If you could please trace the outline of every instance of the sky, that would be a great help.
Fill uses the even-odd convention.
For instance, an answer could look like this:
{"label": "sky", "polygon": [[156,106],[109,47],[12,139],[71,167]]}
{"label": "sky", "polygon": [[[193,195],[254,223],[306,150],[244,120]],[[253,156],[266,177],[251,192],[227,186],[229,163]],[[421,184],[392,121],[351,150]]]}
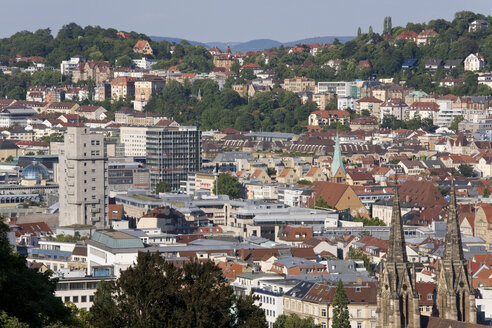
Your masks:
{"label": "sky", "polygon": [[230,42],[241,42],[264,38],[285,42],[320,36],[354,36],[359,26],[366,32],[371,25],[376,33],[382,31],[384,16],[392,16],[393,27],[411,22],[426,22],[432,19],[444,18],[451,21],[456,11],[468,10],[487,15],[492,15],[492,0],[340,0],[218,0],[23,0],[21,5],[15,1],[2,1],[2,18],[0,22],[0,37],[7,37],[21,30],[33,31],[40,28],[50,28],[54,34],[65,24],[74,22],[82,26],[95,25],[127,31],[134,31],[153,36],[175,37],[194,41],[209,42],[213,41]]}

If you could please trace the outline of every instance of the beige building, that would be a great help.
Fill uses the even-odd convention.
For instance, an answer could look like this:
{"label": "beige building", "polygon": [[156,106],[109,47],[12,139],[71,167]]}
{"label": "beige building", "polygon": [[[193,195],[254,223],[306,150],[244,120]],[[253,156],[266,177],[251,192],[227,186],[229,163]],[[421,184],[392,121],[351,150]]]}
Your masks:
{"label": "beige building", "polygon": [[135,79],[126,77],[115,77],[111,82],[111,103],[118,100],[127,98],[134,99],[135,93]]}
{"label": "beige building", "polygon": [[479,237],[483,239],[488,246],[492,243],[492,205],[484,203],[479,203],[475,213],[475,237]]}
{"label": "beige building", "polygon": [[295,77],[293,78],[284,80],[284,84],[282,86],[283,89],[296,93],[303,92],[313,92],[315,88],[315,81],[311,79],[304,77]]}
{"label": "beige building", "polygon": [[267,173],[266,170],[262,169],[255,169],[251,175],[251,179],[259,180],[260,182],[265,183],[270,183],[273,181]]}
{"label": "beige building", "polygon": [[134,88],[135,86],[135,95],[134,108],[137,110],[142,111],[143,109],[151,98],[153,93],[165,87],[165,79],[158,77],[146,77],[135,81]]}
{"label": "beige building", "polygon": [[124,147],[124,152],[125,156],[146,156],[146,152],[147,132],[148,128],[144,126],[121,126],[120,129],[120,142]]}
{"label": "beige building", "polygon": [[327,181],[327,177],[326,176],[323,172],[322,169],[316,167],[312,167],[306,174],[303,178],[303,179],[311,182],[318,181]]}
{"label": "beige building", "polygon": [[[336,286],[320,283],[306,282],[302,282],[285,294],[283,300],[284,304],[284,315],[296,314],[302,318],[313,318],[315,324],[325,328],[331,327],[333,315],[333,307],[331,306],[335,293]],[[345,290],[350,301],[348,308],[351,326],[359,328],[370,328],[375,327],[377,320],[377,288],[376,284],[366,283],[368,284],[361,284],[345,285]]]}
{"label": "beige building", "polygon": [[232,89],[238,93],[242,98],[246,98],[248,94],[248,85],[246,84],[238,84],[236,85],[232,85]]}
{"label": "beige building", "polygon": [[73,70],[72,81],[74,84],[82,80],[87,80],[92,79],[97,84],[98,84],[111,79],[112,75],[111,68],[108,62],[102,61],[89,61],[84,63],[80,63],[77,69]]}
{"label": "beige building", "polygon": [[195,189],[198,190],[206,190],[211,191],[211,193],[215,194],[214,185],[215,180],[216,182],[217,177],[218,176],[212,173],[200,173],[200,172],[195,174]]}
{"label": "beige building", "polygon": [[371,115],[375,117],[379,117],[379,108],[383,101],[375,97],[365,97],[356,101],[356,111],[359,115],[363,111],[367,111],[372,114]]}
{"label": "beige building", "polygon": [[318,108],[321,110],[325,110],[327,105],[329,104],[331,99],[335,97],[336,97],[336,95],[332,93],[325,92],[323,93],[316,93],[312,95],[312,101],[318,104]]}
{"label": "beige building", "polygon": [[75,224],[94,225],[99,228],[107,228],[108,182],[107,160],[105,156],[104,135],[92,133],[87,127],[69,127],[65,135],[63,146],[60,150],[58,170],[59,180],[59,201],[60,205],[59,214],[59,226],[66,226]]}
{"label": "beige building", "polygon": [[297,174],[294,170],[295,169],[285,168],[278,174],[277,180],[279,183],[290,184],[296,183],[299,179],[298,175]]}

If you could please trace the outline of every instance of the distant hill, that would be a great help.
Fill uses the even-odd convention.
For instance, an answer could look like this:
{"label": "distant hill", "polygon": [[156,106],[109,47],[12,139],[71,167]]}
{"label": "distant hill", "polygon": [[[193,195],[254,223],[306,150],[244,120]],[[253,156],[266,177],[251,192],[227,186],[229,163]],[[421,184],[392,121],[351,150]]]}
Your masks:
{"label": "distant hill", "polygon": [[344,43],[350,41],[355,38],[352,36],[325,36],[323,37],[316,37],[308,38],[300,40],[284,43],[284,46],[295,46],[296,44],[300,44],[329,43],[333,43],[333,42],[337,37],[341,43]]}
{"label": "distant hill", "polygon": [[[315,37],[283,43],[275,40],[267,39],[258,39],[245,42],[205,42],[207,43],[185,40],[194,45],[202,45],[209,48],[216,46],[225,51],[225,50],[229,44],[233,52],[260,51],[267,49],[278,47],[282,45],[287,46],[293,46],[297,44],[324,43],[332,43],[336,37],[343,43],[351,40],[355,37],[349,36],[343,36],[339,37],[335,36],[327,36],[323,37]],[[179,38],[150,36],[153,41],[161,41],[165,40],[169,42],[174,42],[178,43],[184,40]]]}

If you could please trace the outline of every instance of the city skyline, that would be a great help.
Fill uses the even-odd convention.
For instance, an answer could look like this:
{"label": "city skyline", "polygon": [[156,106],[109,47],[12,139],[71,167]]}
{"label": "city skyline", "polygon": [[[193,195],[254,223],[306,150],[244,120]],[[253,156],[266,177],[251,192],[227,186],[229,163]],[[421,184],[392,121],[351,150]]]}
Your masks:
{"label": "city skyline", "polygon": [[[366,32],[371,25],[376,33],[382,30],[384,16],[392,16],[393,26],[404,25],[408,22],[427,22],[432,19],[444,18],[451,21],[455,12],[466,10],[487,15],[492,8],[490,1],[484,0],[474,0],[465,4],[457,0],[448,1],[440,0],[430,2],[421,0],[412,1],[412,6],[403,9],[401,4],[388,0],[381,0],[376,3],[357,0],[350,2],[333,3],[315,0],[306,5],[304,13],[299,10],[299,4],[295,2],[274,0],[267,3],[253,0],[246,6],[233,5],[223,0],[215,0],[211,2],[201,2],[190,0],[173,3],[164,3],[153,0],[148,1],[147,6],[133,6],[131,11],[127,8],[133,4],[129,0],[118,1],[118,7],[115,1],[98,2],[91,0],[81,3],[72,3],[68,5],[60,0],[51,0],[42,7],[28,12],[24,8],[34,8],[39,3],[28,0],[25,6],[16,6],[10,3],[4,4],[4,10],[10,14],[4,17],[0,37],[7,37],[21,30],[33,31],[42,28],[50,28],[55,35],[64,24],[74,22],[82,26],[93,25],[143,33],[153,36],[173,37],[202,42],[242,42],[258,39],[271,39],[284,42],[319,36],[354,36],[359,25]],[[358,8],[353,12],[349,11],[354,8]],[[108,16],[108,11],[114,14]]]}

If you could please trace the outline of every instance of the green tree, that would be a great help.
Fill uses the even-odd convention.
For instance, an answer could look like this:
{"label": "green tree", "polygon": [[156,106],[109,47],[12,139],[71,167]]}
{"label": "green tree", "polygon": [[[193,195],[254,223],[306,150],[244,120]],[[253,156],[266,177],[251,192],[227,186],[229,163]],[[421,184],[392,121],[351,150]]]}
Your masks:
{"label": "green tree", "polygon": [[325,109],[328,110],[337,110],[338,108],[337,98],[335,97],[331,97],[330,100]]}
{"label": "green tree", "polygon": [[[0,264],[0,300],[0,312],[5,312],[7,316],[14,317],[19,321],[33,327],[40,327],[58,322],[70,324],[71,318],[71,311],[63,304],[61,300],[54,295],[56,282],[50,278],[50,272],[41,273],[35,270],[29,269],[27,266],[25,257],[13,252],[12,248],[7,239],[5,233],[10,228],[0,221]],[[15,321],[7,318],[6,320]]]}
{"label": "green tree", "polygon": [[19,322],[18,318],[9,316],[6,312],[2,311],[0,313],[0,327],[7,328],[29,328],[29,325],[25,323]]}
{"label": "green tree", "polygon": [[474,177],[475,175],[474,170],[473,172],[473,167],[469,165],[465,164],[460,164],[458,168],[460,174],[465,177]]}
{"label": "green tree", "polygon": [[211,262],[202,263],[196,262],[184,264],[183,268],[178,268],[167,262],[157,254],[141,253],[138,257],[135,265],[122,272],[119,279],[115,281],[102,283],[98,287],[91,312],[93,316],[91,321],[94,327],[183,327],[247,327],[262,328],[267,327],[264,312],[254,305],[255,297],[243,297],[238,300],[222,275],[222,271]]}
{"label": "green tree", "polygon": [[488,198],[490,195],[490,190],[486,187],[485,187],[483,192],[483,196],[484,198]]}
{"label": "green tree", "polygon": [[288,315],[282,314],[277,318],[273,325],[273,328],[313,328],[320,327],[320,325],[315,325],[314,323],[314,319],[310,317],[306,318],[301,318],[297,315],[296,314],[292,314]]}
{"label": "green tree", "polygon": [[116,65],[122,67],[126,67],[131,68],[132,66],[132,62],[131,58],[127,55],[125,55],[118,57],[116,60]]}
{"label": "green tree", "polygon": [[155,193],[157,194],[161,193],[170,192],[172,191],[172,186],[169,182],[165,181],[161,181],[156,184]]}
{"label": "green tree", "polygon": [[237,177],[231,175],[227,173],[221,173],[214,182],[213,188],[213,192],[220,195],[220,194],[227,195],[232,199],[238,198],[239,196],[241,185]]}
{"label": "green tree", "polygon": [[9,155],[5,160],[5,162],[12,162],[14,160],[13,156]]}
{"label": "green tree", "polygon": [[341,280],[339,280],[336,287],[335,293],[332,304],[333,308],[332,328],[351,328],[349,317],[348,305],[350,302],[346,294],[344,286]]}
{"label": "green tree", "polygon": [[372,271],[371,263],[369,258],[362,250],[358,248],[350,247],[347,256],[349,259],[356,260],[361,260],[364,262],[364,266],[368,272]]}
{"label": "green tree", "polygon": [[310,181],[303,179],[300,180],[299,181],[298,179],[297,184],[306,185],[310,185],[314,184]]}
{"label": "green tree", "polygon": [[460,122],[464,120],[464,117],[461,115],[457,115],[453,120],[450,126],[450,129],[454,131],[456,131],[458,130],[458,126]]}
{"label": "green tree", "polygon": [[327,209],[331,208],[327,202],[321,197],[320,197],[315,201],[314,208],[318,208]]}

